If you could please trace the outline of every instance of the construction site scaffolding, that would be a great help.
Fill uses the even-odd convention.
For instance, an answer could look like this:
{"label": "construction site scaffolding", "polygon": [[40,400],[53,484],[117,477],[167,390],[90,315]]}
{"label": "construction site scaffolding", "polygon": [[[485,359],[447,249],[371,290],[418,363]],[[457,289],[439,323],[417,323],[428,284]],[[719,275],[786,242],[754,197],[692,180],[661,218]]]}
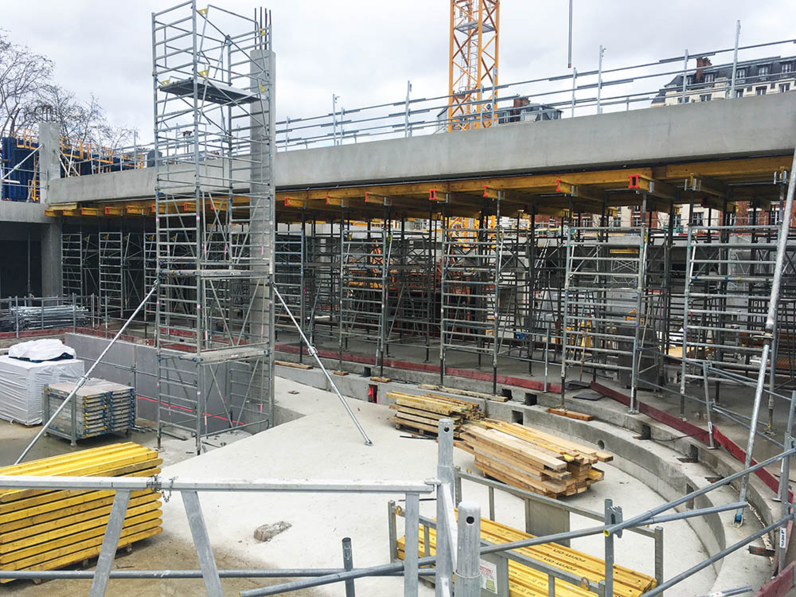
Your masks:
{"label": "construction site scaffolding", "polygon": [[201,452],[203,438],[233,429],[262,430],[273,424],[273,369],[274,317],[272,288],[275,230],[273,174],[274,72],[270,15],[261,9],[251,19],[214,6],[198,9],[194,0],[153,15],[153,73],[155,130],[157,271],[159,280],[156,313],[156,343],[158,363],[158,441],[169,428],[195,437],[197,453]]}

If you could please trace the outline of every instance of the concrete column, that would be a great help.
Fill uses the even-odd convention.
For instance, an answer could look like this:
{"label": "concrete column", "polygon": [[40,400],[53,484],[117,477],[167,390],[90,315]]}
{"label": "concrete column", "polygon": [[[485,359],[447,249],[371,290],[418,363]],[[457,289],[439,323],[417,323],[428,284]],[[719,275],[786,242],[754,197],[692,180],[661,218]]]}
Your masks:
{"label": "concrete column", "polygon": [[[41,228],[41,260],[42,290],[43,296],[56,296],[62,293],[61,233],[61,224],[59,219],[52,218],[52,223],[43,224]],[[50,181],[60,179],[60,144],[61,138],[60,123],[51,121],[43,121],[38,124],[39,132],[39,153],[38,160],[40,199],[43,204],[48,205]]]}
{"label": "concrete column", "polygon": [[259,387],[269,410],[269,423],[273,426],[273,351],[275,339],[274,328],[274,297],[271,284],[274,271],[275,247],[275,204],[273,158],[275,147],[275,53],[269,50],[252,50],[251,55],[251,87],[258,91],[262,99],[251,104],[250,110],[251,144],[252,157],[249,175],[250,179],[250,232],[249,239],[251,255],[250,268],[262,277],[262,283],[252,299],[251,324],[250,330],[252,342],[268,342],[268,353],[264,373],[256,378],[253,384]]}
{"label": "concrete column", "polygon": [[60,219],[53,218],[53,223],[41,225],[41,260],[42,296],[61,296],[63,287],[62,281],[61,242],[61,226]]}
{"label": "concrete column", "polygon": [[61,135],[59,123],[50,121],[44,121],[38,123],[39,133],[39,151],[38,162],[41,203],[48,204],[49,188],[49,183],[60,178],[60,145]]}

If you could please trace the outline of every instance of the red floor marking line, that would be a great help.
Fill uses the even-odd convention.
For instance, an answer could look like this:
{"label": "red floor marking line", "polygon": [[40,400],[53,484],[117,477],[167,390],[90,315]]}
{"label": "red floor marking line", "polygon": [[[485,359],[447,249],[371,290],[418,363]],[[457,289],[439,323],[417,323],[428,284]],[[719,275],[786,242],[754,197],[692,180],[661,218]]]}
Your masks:
{"label": "red floor marking line", "polygon": [[755,597],[784,597],[794,585],[794,567],[796,563],[792,562],[781,572],[777,576],[755,593]]}
{"label": "red floor marking line", "polygon": [[[436,374],[440,373],[440,367],[435,365],[390,359],[384,359],[385,367]],[[497,375],[497,382],[502,385],[507,385],[540,391],[544,391],[544,384],[539,381],[504,375]],[[445,375],[491,382],[493,378],[492,374],[466,369],[447,367]],[[348,353],[343,353],[343,360],[373,366],[377,366],[376,357],[365,356]],[[276,345],[276,351],[291,354],[299,354],[299,347],[290,345]],[[323,358],[332,359],[339,359],[339,352],[327,350],[319,350],[318,355]],[[547,392],[560,393],[560,384],[547,383]],[[303,354],[308,354],[305,349]]]}
{"label": "red floor marking line", "polygon": [[[707,431],[695,425],[649,405],[640,402],[638,406],[640,412],[679,431],[691,436],[705,444],[709,445],[709,437]],[[713,431],[713,439],[739,462],[745,462],[745,451],[718,430],[714,424]],[[630,404],[630,397],[618,391],[593,381],[589,386],[594,390],[627,406]],[[765,469],[759,469],[755,473],[767,487],[776,493],[778,492],[778,480]],[[756,464],[756,460],[752,459],[752,465]]]}
{"label": "red floor marking line", "polygon": [[[204,416],[220,420],[225,422],[234,424],[243,425],[241,421],[234,420],[230,421],[228,418],[215,415],[211,415],[205,412],[203,416]],[[177,405],[169,405],[169,408],[172,408],[192,413],[194,412],[189,408]],[[143,396],[136,396],[137,399],[155,403],[159,402],[158,400]]]}

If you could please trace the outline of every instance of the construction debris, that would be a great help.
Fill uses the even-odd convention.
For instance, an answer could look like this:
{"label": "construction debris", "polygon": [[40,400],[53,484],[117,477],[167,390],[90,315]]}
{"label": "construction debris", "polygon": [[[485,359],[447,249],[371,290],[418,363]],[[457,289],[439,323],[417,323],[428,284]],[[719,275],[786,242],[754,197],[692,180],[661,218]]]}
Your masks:
{"label": "construction debris", "polygon": [[565,409],[552,408],[548,408],[547,411],[548,413],[573,419],[584,421],[590,421],[594,419],[593,415],[581,413]]}
{"label": "construction debris", "polygon": [[445,418],[453,419],[455,439],[460,437],[462,426],[469,421],[476,421],[483,418],[483,414],[479,407],[476,403],[427,393],[423,396],[407,394],[399,392],[388,392],[386,396],[396,402],[389,407],[397,411],[396,415],[391,419],[398,428],[405,428],[411,431],[418,431],[422,434],[437,434],[439,420]]}
{"label": "construction debris", "polygon": [[[548,543],[540,545],[517,549],[518,553],[557,569],[568,572],[597,583],[605,580],[604,574],[605,564],[603,560],[576,550],[554,543]],[[509,560],[509,591],[512,596],[545,597],[549,595],[548,574]],[[655,578],[615,564],[613,568],[614,572],[614,597],[637,597],[657,586]],[[487,519],[481,519],[481,539],[492,544],[499,544],[533,538],[534,536]],[[593,593],[561,580],[556,580],[554,596],[559,597],[591,597]],[[427,556],[425,545],[425,530],[421,526],[418,530],[419,538],[419,557]],[[435,555],[436,545],[436,536],[435,529],[429,527],[429,555]],[[405,555],[405,536],[397,540],[399,558],[403,559]]]}
{"label": "construction debris", "polygon": [[311,365],[286,361],[279,360],[275,360],[274,365],[284,366],[287,367],[305,370],[309,370],[313,368]]}
{"label": "construction debris", "polygon": [[[95,557],[100,551],[115,493],[111,491],[9,489],[0,491],[0,570],[54,570]],[[55,476],[149,477],[160,473],[161,460],[155,451],[133,443],[122,443],[0,468],[0,475]],[[150,490],[132,492],[118,547],[125,547],[161,532],[161,494]]]}
{"label": "construction debris", "polygon": [[515,487],[550,497],[557,498],[585,492],[591,484],[604,478],[604,472],[592,466],[596,463],[610,461],[613,457],[609,454],[588,448],[525,426],[488,419],[465,425],[460,434],[461,440],[455,445],[475,455],[475,466],[486,475]]}

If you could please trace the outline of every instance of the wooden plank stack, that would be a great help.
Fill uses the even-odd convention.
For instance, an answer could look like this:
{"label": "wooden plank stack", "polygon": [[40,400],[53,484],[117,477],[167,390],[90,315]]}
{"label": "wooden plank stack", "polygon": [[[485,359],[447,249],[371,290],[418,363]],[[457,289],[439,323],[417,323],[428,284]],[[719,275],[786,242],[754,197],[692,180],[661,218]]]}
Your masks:
{"label": "wooden plank stack", "polygon": [[[54,570],[95,557],[99,554],[115,493],[111,491],[9,489],[0,491],[0,570]],[[154,450],[129,442],[29,462],[0,469],[0,475],[51,476],[148,477],[159,473],[162,461]],[[124,547],[161,532],[161,494],[149,490],[132,492],[119,544]]]}
{"label": "wooden plank stack", "polygon": [[[604,580],[604,560],[555,543],[550,543],[515,550],[523,555],[563,571],[569,572],[597,583]],[[509,593],[511,597],[548,597],[548,578],[545,573],[509,560]],[[614,597],[637,597],[655,587],[656,583],[653,577],[614,564]],[[534,536],[487,519],[481,519],[481,538],[489,543],[498,544],[532,538]],[[558,580],[555,585],[555,597],[593,597],[593,594],[577,586]],[[418,528],[420,557],[426,556],[424,528]],[[436,543],[435,529],[429,528],[429,555],[435,555]],[[405,555],[405,537],[397,539],[399,558],[403,559]]]}
{"label": "wooden plank stack", "polygon": [[454,438],[459,438],[464,424],[469,421],[479,421],[484,415],[476,403],[428,393],[421,396],[389,391],[386,396],[396,402],[389,407],[397,412],[391,420],[395,423],[397,428],[404,428],[422,434],[437,435],[438,421],[443,418],[450,418],[454,423]]}
{"label": "wooden plank stack", "polygon": [[488,476],[518,488],[554,498],[585,492],[590,485],[604,477],[603,471],[593,467],[594,463],[611,461],[613,457],[609,454],[592,449],[525,426],[489,419],[465,425],[461,433],[461,441],[455,445],[475,455],[475,466]]}

